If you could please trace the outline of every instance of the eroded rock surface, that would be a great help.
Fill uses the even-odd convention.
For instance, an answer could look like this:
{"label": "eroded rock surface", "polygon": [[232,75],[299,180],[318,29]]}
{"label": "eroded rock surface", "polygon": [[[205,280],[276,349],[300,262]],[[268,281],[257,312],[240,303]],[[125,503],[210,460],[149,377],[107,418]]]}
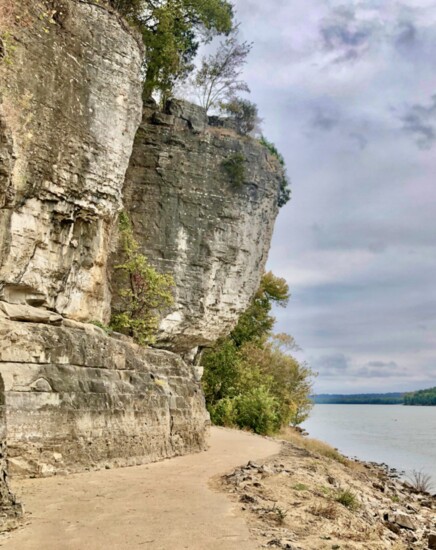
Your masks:
{"label": "eroded rock surface", "polygon": [[[233,130],[210,126],[203,109],[181,101],[171,101],[163,113],[147,105],[136,139],[124,189],[125,207],[131,218],[135,235],[143,251],[160,271],[169,272],[174,276],[176,287],[176,307],[162,320],[159,345],[184,353],[197,346],[207,346],[231,330],[255,293],[266,261],[275,220],[278,212],[277,201],[279,185],[283,178],[283,171],[277,160],[254,139],[237,135]],[[235,154],[242,155],[245,175],[242,183],[235,183],[225,168],[225,162]],[[115,294],[118,289],[116,278],[113,283]]]}
{"label": "eroded rock surface", "polygon": [[73,319],[84,320],[108,318],[110,304],[106,274],[106,262],[110,246],[113,223],[122,202],[122,186],[142,108],[140,70],[142,51],[135,36],[119,18],[94,2],[74,0],[47,2],[39,0],[30,1],[9,2],[9,12],[14,8],[9,21],[0,21],[0,27],[15,22],[11,28],[6,29],[8,57],[0,65],[0,296],[4,301],[48,307]]}
{"label": "eroded rock surface", "polygon": [[16,322],[4,318],[0,324],[0,377],[4,384],[5,414],[10,475],[49,475],[58,471],[68,472],[103,466],[122,466],[144,463],[204,449],[208,417],[204,405],[204,399],[194,368],[186,364],[178,355],[162,350],[144,349],[134,344],[108,337],[100,328],[67,320],[62,326]]}

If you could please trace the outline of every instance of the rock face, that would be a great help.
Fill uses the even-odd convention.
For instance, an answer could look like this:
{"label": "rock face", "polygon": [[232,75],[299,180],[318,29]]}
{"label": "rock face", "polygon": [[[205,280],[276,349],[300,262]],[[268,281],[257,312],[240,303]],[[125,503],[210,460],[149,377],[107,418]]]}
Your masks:
{"label": "rock face", "polygon": [[95,2],[83,0],[7,0],[8,19],[0,19],[0,71],[0,387],[0,518],[15,515],[15,500],[7,485],[6,458],[10,473],[24,475],[45,475],[58,471],[76,471],[104,465],[136,464],[203,449],[208,419],[196,369],[169,352],[142,349],[134,344],[109,338],[101,329],[77,321],[108,319],[110,308],[107,272],[107,260],[118,212],[122,207],[122,187],[142,109],[140,70],[143,52],[135,36],[117,16]]}
{"label": "rock face", "polygon": [[19,17],[12,31],[6,33],[9,42],[5,47],[8,57],[0,66],[0,298],[8,302],[44,306],[70,318],[79,320],[102,319],[108,316],[110,305],[106,274],[106,264],[114,219],[122,203],[122,185],[142,107],[140,73],[142,51],[136,39],[115,15],[93,2],[67,0],[51,2],[16,0],[8,3]]}
{"label": "rock face", "polygon": [[[274,224],[278,211],[277,202],[279,185],[284,176],[282,166],[255,139],[239,136],[233,130],[209,125],[204,110],[184,102],[172,100],[163,113],[151,107],[145,108],[142,122],[137,134],[124,188],[125,208],[130,216],[135,235],[143,251],[160,271],[172,273],[176,284],[176,306],[162,321],[159,345],[180,352],[185,352],[197,346],[207,346],[232,329],[241,313],[246,309],[258,286],[267,257]],[[236,155],[241,158],[244,172],[243,182],[235,183],[225,164]],[[115,296],[118,289],[116,278],[112,283]]]}
{"label": "rock face", "polygon": [[6,435],[6,410],[4,390],[4,385],[0,379],[0,513],[0,530],[4,530],[15,527],[17,522],[22,515],[22,508],[11,491],[8,483],[7,462],[6,458],[7,454]]}
{"label": "rock face", "polygon": [[101,466],[121,466],[139,464],[204,449],[208,418],[200,385],[196,377],[195,367],[187,365],[179,356],[163,350],[145,349],[130,343],[108,337],[103,330],[93,326],[65,320],[61,326],[38,323],[21,323],[4,319],[0,325],[0,338],[3,344],[0,350],[0,375],[4,388],[1,397],[5,402],[4,413],[6,422],[9,470],[11,475],[50,475],[57,471],[70,472]]}
{"label": "rock face", "polygon": [[[200,385],[201,371],[170,351],[141,348],[120,336],[113,338],[89,322],[109,320],[111,305],[107,258],[116,247],[116,221],[122,206],[129,212],[140,247],[160,270],[173,272],[176,284],[176,308],[162,319],[160,345],[182,353],[209,344],[231,329],[257,288],[266,259],[277,209],[278,189],[284,175],[280,166],[255,140],[238,136],[231,128],[209,125],[203,110],[183,102],[171,101],[164,113],[147,106],[139,132],[142,107],[140,70],[143,53],[135,35],[117,15],[94,0],[0,0],[0,32],[0,517],[16,517],[20,510],[8,487],[6,469],[16,475],[47,475],[104,466],[137,464],[204,449],[208,418]],[[228,169],[228,160],[242,157],[244,179],[238,184]],[[115,303],[119,289],[114,276]]]}

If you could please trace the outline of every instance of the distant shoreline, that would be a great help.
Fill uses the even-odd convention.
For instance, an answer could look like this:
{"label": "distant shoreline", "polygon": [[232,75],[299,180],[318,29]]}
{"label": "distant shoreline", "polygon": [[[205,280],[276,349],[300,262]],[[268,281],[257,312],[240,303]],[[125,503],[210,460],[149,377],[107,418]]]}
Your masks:
{"label": "distant shoreline", "polygon": [[311,396],[311,400],[316,404],[339,404],[382,405],[428,406],[436,406],[436,387],[428,389],[411,392],[397,392],[374,394],[320,394]]}

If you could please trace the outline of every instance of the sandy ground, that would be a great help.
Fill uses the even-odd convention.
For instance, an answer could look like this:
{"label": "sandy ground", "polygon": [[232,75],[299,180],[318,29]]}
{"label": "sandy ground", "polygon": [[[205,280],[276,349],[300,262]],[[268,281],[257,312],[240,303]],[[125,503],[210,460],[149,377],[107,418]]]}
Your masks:
{"label": "sandy ground", "polygon": [[149,465],[42,479],[24,480],[14,484],[13,488],[24,504],[27,516],[25,526],[0,540],[1,549],[20,550],[97,550],[119,549],[176,550],[180,549],[199,550],[252,550],[258,547],[242,517],[234,511],[234,506],[226,495],[212,490],[210,479],[252,459],[265,458],[280,452],[280,444],[243,432],[212,428],[209,451]]}

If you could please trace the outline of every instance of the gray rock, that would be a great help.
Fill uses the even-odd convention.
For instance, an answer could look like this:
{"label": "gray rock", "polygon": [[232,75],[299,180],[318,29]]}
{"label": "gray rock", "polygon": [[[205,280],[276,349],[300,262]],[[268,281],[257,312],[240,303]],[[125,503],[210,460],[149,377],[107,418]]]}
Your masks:
{"label": "gray rock", "polygon": [[195,380],[193,369],[178,356],[166,351],[141,348],[137,345],[113,339],[103,333],[86,331],[76,328],[0,320],[0,399],[7,404],[0,409],[4,416],[3,440],[8,446],[10,470],[13,475],[28,476],[52,475],[58,471],[80,471],[109,464],[128,465],[132,459],[138,464],[198,451],[205,448],[205,439],[209,421],[199,383]]}
{"label": "gray rock", "polygon": [[166,113],[183,120],[187,122],[190,129],[195,133],[200,133],[204,131],[208,123],[207,115],[204,109],[199,106],[180,99],[170,99],[165,106]]}
{"label": "gray rock", "polygon": [[413,521],[412,520],[408,515],[400,512],[397,512],[393,513],[389,513],[388,516],[388,521],[395,524],[404,529],[415,530],[416,528]]}
{"label": "gray rock", "polygon": [[34,382],[34,383],[30,385],[30,389],[34,391],[43,392],[51,392],[52,388],[49,382],[44,378],[39,378],[39,379]]}
{"label": "gray rock", "polygon": [[[258,286],[266,261],[275,220],[278,212],[277,201],[279,185],[283,177],[283,168],[254,138],[242,138],[230,130],[208,127],[205,122],[203,109],[175,99],[167,107],[165,125],[155,123],[157,117],[161,120],[163,115],[150,108],[144,109],[143,120],[136,138],[124,189],[125,207],[131,218],[134,232],[142,251],[159,271],[172,273],[176,284],[175,306],[163,316],[158,337],[158,345],[183,354],[198,346],[209,346],[232,329],[241,313],[246,309]],[[243,185],[235,185],[223,167],[223,162],[236,152],[241,153],[245,159],[245,176]],[[116,311],[119,303],[116,295],[122,287],[114,272],[112,284],[114,295],[113,305]],[[112,264],[119,263],[119,257],[113,257]],[[170,114],[175,121],[170,125]]]}
{"label": "gray rock", "polygon": [[106,262],[111,244],[111,232],[122,203],[121,192],[135,134],[142,112],[140,71],[142,51],[135,37],[118,17],[94,3],[66,0],[61,23],[46,24],[39,16],[38,5],[30,1],[25,25],[14,27],[14,63],[0,63],[0,251],[0,299],[15,304],[43,306],[74,319],[85,320],[102,320],[109,315],[110,297],[106,273]]}
{"label": "gray rock", "polygon": [[436,533],[430,533],[428,537],[428,546],[429,550],[436,550]]}
{"label": "gray rock", "polygon": [[61,324],[63,320],[61,316],[48,310],[47,310],[26,305],[12,304],[4,302],[0,302],[0,310],[7,319],[14,321],[21,321],[37,323],[52,324],[56,325]]}

